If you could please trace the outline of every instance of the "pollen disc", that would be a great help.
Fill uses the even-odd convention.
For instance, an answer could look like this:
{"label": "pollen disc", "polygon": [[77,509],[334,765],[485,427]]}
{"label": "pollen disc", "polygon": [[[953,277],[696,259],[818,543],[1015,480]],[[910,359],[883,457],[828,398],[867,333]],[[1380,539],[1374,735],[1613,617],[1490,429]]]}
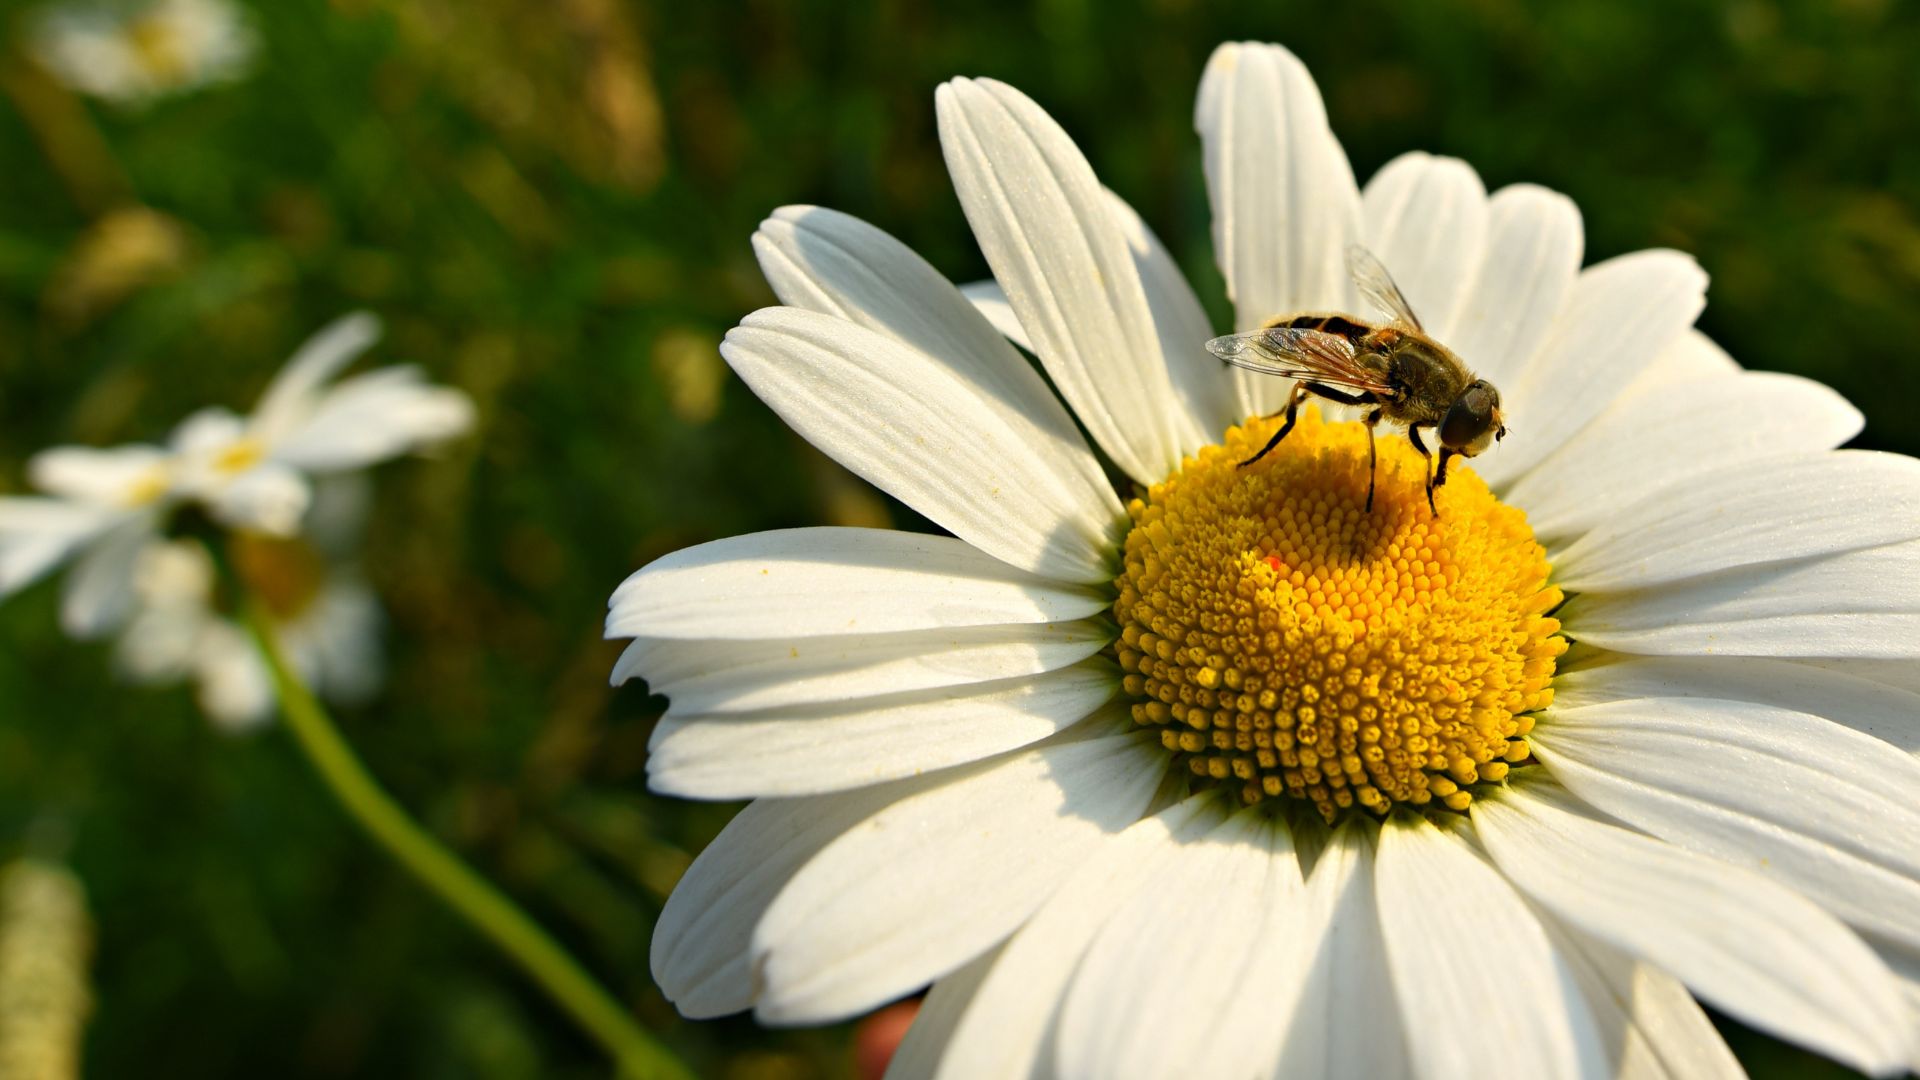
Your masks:
{"label": "pollen disc", "polygon": [[1475,785],[1503,780],[1511,764],[1528,760],[1532,712],[1549,704],[1556,659],[1567,649],[1551,612],[1561,600],[1543,550],[1519,509],[1500,503],[1473,472],[1456,464],[1436,496],[1438,519],[1428,510],[1423,459],[1399,433],[1380,432],[1375,505],[1367,512],[1368,456],[1366,431],[1359,423],[1327,423],[1308,408],[1286,440],[1259,462],[1240,468],[1277,430],[1278,419],[1250,419],[1128,507],[1132,520],[1114,611],[1123,633],[1117,648],[1136,723],[1159,728],[1162,743],[1199,777],[1235,785],[1248,803],[1276,797],[1310,803],[1329,822],[1356,806],[1381,815],[1396,806],[1465,810]]}
{"label": "pollen disc", "polygon": [[299,617],[310,609],[326,583],[327,569],[322,555],[302,540],[278,538],[251,532],[240,532],[233,537],[228,551],[236,574],[261,600],[269,612],[277,619],[288,621]]}

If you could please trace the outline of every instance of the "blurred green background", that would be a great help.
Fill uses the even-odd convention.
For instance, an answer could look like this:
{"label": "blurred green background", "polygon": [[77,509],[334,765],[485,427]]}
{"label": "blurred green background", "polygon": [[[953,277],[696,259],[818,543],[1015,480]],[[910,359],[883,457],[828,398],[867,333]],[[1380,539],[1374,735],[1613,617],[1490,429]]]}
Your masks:
{"label": "blurred green background", "polygon": [[[1048,108],[1182,259],[1224,324],[1191,112],[1199,71],[1214,43],[1238,37],[1281,41],[1307,61],[1360,177],[1408,148],[1465,157],[1492,186],[1528,179],[1568,192],[1585,211],[1588,261],[1655,244],[1693,251],[1714,277],[1703,327],[1748,366],[1806,373],[1839,387],[1870,419],[1859,445],[1920,453],[1920,6],[1876,0],[1807,3],[1460,0],[1237,9],[1191,0],[970,5],[944,14],[913,2],[622,3],[612,0],[280,0],[251,11],[263,47],[248,78],[132,111],[73,97],[22,57],[23,4],[0,9],[0,492],[20,489],[25,458],[44,445],[153,439],[199,404],[245,406],[301,338],[343,310],[366,306],[388,320],[378,361],[415,361],[480,402],[482,430],[437,460],[385,467],[366,562],[392,616],[392,684],[375,703],[340,717],[376,773],[433,828],[538,916],[704,1076],[848,1076],[848,1030],[761,1031],[748,1021],[681,1022],[650,983],[646,943],[664,895],[733,808],[659,800],[644,792],[644,746],[661,699],[603,682],[618,647],[599,640],[605,596],[631,569],[675,547],[741,531],[824,522],[914,524],[911,517],[809,450],[723,370],[713,346],[739,316],[770,301],[747,244],[757,221],[779,204],[817,201],[891,230],[958,281],[985,275],[945,176],[933,123],[932,88],[957,73],[1012,81]],[[85,883],[98,929],[88,1075],[490,1077],[604,1075],[600,1056],[510,968],[350,829],[277,729],[233,739],[198,717],[188,692],[117,685],[106,648],[72,645],[55,630],[55,591],[43,585],[0,607],[0,860],[29,850],[63,857]],[[1755,1076],[1841,1075],[1840,1070],[1728,1025]]]}

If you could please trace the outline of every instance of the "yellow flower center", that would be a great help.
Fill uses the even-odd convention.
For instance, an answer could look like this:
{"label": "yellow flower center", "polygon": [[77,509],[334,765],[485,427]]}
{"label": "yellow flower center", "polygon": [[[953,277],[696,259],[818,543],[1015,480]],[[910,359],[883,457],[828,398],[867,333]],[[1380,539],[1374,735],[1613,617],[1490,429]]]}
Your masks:
{"label": "yellow flower center", "polygon": [[189,66],[183,35],[172,20],[158,15],[136,18],[127,25],[124,32],[131,52],[146,73],[158,84],[171,85],[184,79]]}
{"label": "yellow flower center", "polygon": [[1427,509],[1424,460],[1400,434],[1380,433],[1375,505],[1367,512],[1367,434],[1359,423],[1326,423],[1309,407],[1284,442],[1256,464],[1241,468],[1277,430],[1278,419],[1250,419],[1128,507],[1132,520],[1114,611],[1123,633],[1117,649],[1136,723],[1160,728],[1162,743],[1200,777],[1236,783],[1248,803],[1275,796],[1311,803],[1328,822],[1355,805],[1381,815],[1397,805],[1465,810],[1475,784],[1502,781],[1511,764],[1528,760],[1532,712],[1549,704],[1556,658],[1567,648],[1550,613],[1561,601],[1542,548],[1519,510],[1502,504],[1458,461],[1437,493],[1438,518]]}
{"label": "yellow flower center", "polygon": [[265,447],[257,440],[249,437],[238,439],[221,449],[213,458],[212,466],[215,471],[229,477],[245,473],[260,464],[265,458]]}
{"label": "yellow flower center", "polygon": [[165,467],[155,466],[142,472],[128,487],[122,502],[127,508],[137,508],[152,505],[168,494],[171,488],[171,479]]}

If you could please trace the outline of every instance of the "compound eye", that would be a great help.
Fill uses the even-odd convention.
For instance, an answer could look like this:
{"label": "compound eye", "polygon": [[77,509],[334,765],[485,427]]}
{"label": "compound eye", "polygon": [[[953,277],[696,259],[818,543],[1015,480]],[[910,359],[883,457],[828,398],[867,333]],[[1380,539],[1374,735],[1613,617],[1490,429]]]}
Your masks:
{"label": "compound eye", "polygon": [[1483,440],[1493,424],[1494,405],[1491,393],[1476,382],[1450,406],[1441,423],[1439,434],[1441,442],[1444,446],[1458,450],[1467,450]]}

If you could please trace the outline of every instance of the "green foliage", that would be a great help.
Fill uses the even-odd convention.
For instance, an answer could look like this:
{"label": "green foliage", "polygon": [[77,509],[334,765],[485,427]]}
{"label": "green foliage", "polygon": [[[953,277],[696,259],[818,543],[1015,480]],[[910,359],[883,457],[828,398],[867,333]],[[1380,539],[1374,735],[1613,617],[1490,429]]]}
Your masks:
{"label": "green foliage", "polygon": [[[404,803],[541,920],[705,1075],[842,1076],[851,1068],[845,1032],[765,1032],[744,1019],[684,1023],[650,984],[646,942],[665,892],[730,811],[646,795],[643,747],[661,701],[603,685],[617,648],[599,640],[605,598],[624,575],[659,553],[724,534],[825,521],[912,521],[807,449],[737,382],[724,381],[711,347],[739,316],[770,301],[746,241],[760,217],[784,202],[831,204],[886,227],[959,281],[985,275],[941,166],[932,89],[951,74],[994,75],[1034,95],[1174,248],[1223,322],[1191,113],[1200,67],[1218,40],[1277,39],[1307,61],[1360,176],[1408,148],[1463,156],[1494,186],[1527,179],[1568,192],[1585,212],[1588,261],[1657,244],[1693,251],[1715,278],[1703,327],[1744,363],[1829,381],[1867,412],[1864,446],[1920,453],[1920,138],[1920,11],[1884,0],[1839,3],[1471,0],[1233,10],[1195,0],[934,6],[894,1],[621,5],[612,0],[289,0],[253,11],[265,47],[250,78],[134,111],[67,98],[18,54],[20,6],[0,30],[0,491],[19,488],[26,457],[44,445],[159,439],[176,418],[208,402],[244,407],[302,337],[345,309],[366,306],[388,320],[379,359],[416,362],[480,402],[482,431],[435,460],[385,468],[366,563],[391,612],[392,685],[374,704],[340,715],[370,766]],[[118,685],[107,649],[66,642],[45,585],[0,607],[0,857],[36,850],[64,856],[87,884],[99,935],[88,1069],[97,1076],[601,1076],[597,1053],[503,962],[349,829],[277,729],[237,739],[208,728],[186,693]],[[1796,1075],[1812,1059],[1744,1033],[1736,1043],[1755,1075]],[[122,281],[102,267],[102,244],[134,262]]]}

